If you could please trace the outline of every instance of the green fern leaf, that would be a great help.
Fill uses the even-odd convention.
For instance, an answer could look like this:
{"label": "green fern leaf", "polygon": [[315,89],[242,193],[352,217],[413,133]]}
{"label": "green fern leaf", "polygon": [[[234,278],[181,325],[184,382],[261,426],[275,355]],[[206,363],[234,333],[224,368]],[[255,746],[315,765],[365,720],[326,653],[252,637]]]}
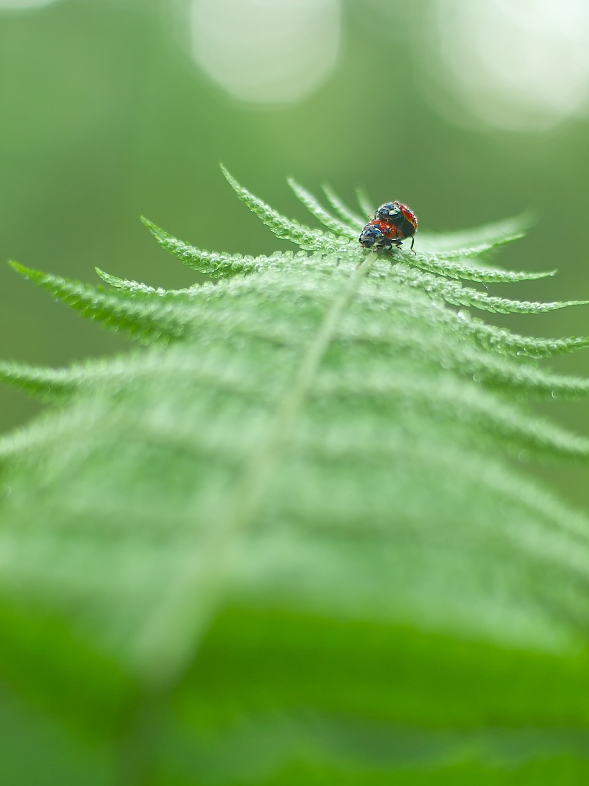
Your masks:
{"label": "green fern leaf", "polygon": [[293,178],[289,178],[287,182],[297,197],[308,210],[325,226],[336,234],[354,240],[357,238],[358,233],[355,228],[337,219],[328,213],[313,195],[297,183]]}
{"label": "green fern leaf", "polygon": [[525,314],[542,313],[578,305],[587,305],[589,301],[575,301],[539,303],[523,301],[515,301],[504,298],[491,296],[485,293],[470,288],[466,288],[454,281],[448,281],[435,276],[418,274],[401,265],[396,265],[393,275],[399,278],[404,283],[422,290],[431,296],[438,296],[450,304],[472,307],[491,312],[504,313],[520,313]]}
{"label": "green fern leaf", "polygon": [[[415,743],[421,751],[432,745],[432,729],[455,729],[432,759],[431,772],[442,777],[450,757],[476,738],[491,747],[468,766],[475,783],[481,766],[492,761],[492,730],[502,727],[508,746],[520,745],[525,766],[534,759],[533,743],[517,741],[517,729],[548,729],[546,738],[556,751],[582,750],[553,731],[567,725],[587,732],[589,523],[512,467],[507,458],[588,462],[589,441],[542,419],[526,408],[525,398],[588,397],[589,381],[553,373],[528,360],[587,347],[588,338],[549,339],[518,336],[449,307],[448,303],[498,312],[538,313],[586,301],[544,304],[513,301],[461,286],[455,279],[506,282],[549,275],[507,271],[481,264],[478,257],[515,238],[517,220],[446,238],[426,238],[427,252],[366,253],[354,240],[360,219],[327,190],[338,220],[295,183],[295,193],[332,232],[309,229],[277,213],[225,174],[238,195],[279,237],[293,241],[309,253],[250,258],[198,251],[145,221],[161,246],[218,282],[169,292],[97,271],[111,289],[102,289],[13,265],[20,273],[87,317],[153,345],[130,354],[57,371],[0,364],[0,379],[58,404],[32,425],[0,441],[0,618],[4,621],[0,668],[35,682],[51,640],[51,668],[104,674],[104,682],[81,679],[72,712],[119,735],[120,717],[139,701],[139,715],[157,699],[169,702],[171,740],[153,770],[172,783],[185,765],[187,782],[230,784],[246,774],[244,751],[257,744],[248,778],[261,783],[287,766],[294,753],[272,754],[269,739],[318,739],[315,762],[303,762],[294,783],[347,765],[344,753],[352,744],[367,771],[382,766],[387,783],[401,766],[390,745],[410,728],[430,729]],[[377,722],[388,752],[385,759],[361,742]],[[468,672],[473,691],[454,688],[443,702],[443,679],[457,686]],[[42,700],[59,709],[57,676]],[[308,681],[291,676],[304,666],[315,688],[308,694]]]}
{"label": "green fern leaf", "polygon": [[420,232],[420,244],[426,252],[430,250],[438,254],[473,246],[484,244],[492,246],[499,244],[504,239],[523,235],[533,224],[533,216],[528,211],[517,216],[492,223],[470,230],[446,233],[426,233]]}
{"label": "green fern leaf", "polygon": [[353,227],[359,232],[363,228],[366,223],[366,220],[349,208],[331,188],[329,185],[323,185],[323,190],[331,206],[346,224]]}
{"label": "green fern leaf", "polygon": [[[167,291],[161,288],[155,288],[133,280],[128,280],[117,277],[107,273],[96,266],[95,271],[100,278],[106,283],[116,289],[122,290],[124,292],[129,292],[138,295],[142,294],[149,295],[166,295]],[[190,290],[184,290],[185,293]]]}
{"label": "green fern leaf", "polygon": [[358,204],[363,215],[368,219],[372,218],[375,211],[375,207],[366,191],[360,187],[356,187],[356,195]]}
{"label": "green fern leaf", "polygon": [[286,218],[271,208],[240,185],[223,166],[222,168],[224,175],[243,203],[269,227],[274,234],[281,239],[288,240],[306,250],[327,252],[348,249],[350,244],[335,235],[306,227],[293,220]]}
{"label": "green fern leaf", "polygon": [[404,252],[403,256],[406,263],[411,264],[425,271],[448,277],[486,283],[514,283],[520,281],[540,279],[554,275],[556,271],[539,272],[509,271],[478,265],[469,264],[456,261],[462,259],[470,260],[503,244],[517,240],[521,236],[511,236],[497,242],[482,244],[474,247],[460,249],[448,252],[442,252],[434,256],[420,252],[417,252],[413,259],[408,258],[408,252]]}
{"label": "green fern leaf", "polygon": [[166,341],[179,337],[184,331],[188,314],[183,310],[174,308],[172,303],[164,310],[160,307],[158,293],[150,293],[154,302],[150,308],[143,299],[141,304],[132,298],[133,291],[121,289],[109,292],[71,280],[27,268],[15,262],[10,262],[13,269],[25,278],[30,280],[83,315],[101,322],[107,327],[114,330],[123,329],[142,342],[147,343],[158,340]]}
{"label": "green fern leaf", "polygon": [[263,256],[255,258],[250,256],[232,255],[221,253],[212,253],[197,249],[172,236],[144,217],[141,217],[142,221],[152,233],[160,245],[190,268],[207,275],[214,279],[249,273],[271,264],[279,264],[282,256],[289,256],[288,251],[285,255],[278,252],[269,258]]}

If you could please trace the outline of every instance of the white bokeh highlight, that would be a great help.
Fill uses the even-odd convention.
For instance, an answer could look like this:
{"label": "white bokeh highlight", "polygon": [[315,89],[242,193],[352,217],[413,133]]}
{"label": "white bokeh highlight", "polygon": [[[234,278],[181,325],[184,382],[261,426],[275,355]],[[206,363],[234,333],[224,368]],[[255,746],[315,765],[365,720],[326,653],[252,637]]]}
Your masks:
{"label": "white bokeh highlight", "polygon": [[481,120],[494,127],[516,131],[547,130],[568,118],[585,112],[589,103],[589,0],[463,0],[435,0],[437,6],[436,37],[437,56],[433,58],[431,64],[435,79],[444,81],[447,90]]}
{"label": "white bokeh highlight", "polygon": [[332,73],[337,63],[341,35],[340,0],[192,0],[191,13],[192,54],[195,60],[202,70],[228,93],[238,100],[264,105],[295,103],[301,101],[322,85]]}

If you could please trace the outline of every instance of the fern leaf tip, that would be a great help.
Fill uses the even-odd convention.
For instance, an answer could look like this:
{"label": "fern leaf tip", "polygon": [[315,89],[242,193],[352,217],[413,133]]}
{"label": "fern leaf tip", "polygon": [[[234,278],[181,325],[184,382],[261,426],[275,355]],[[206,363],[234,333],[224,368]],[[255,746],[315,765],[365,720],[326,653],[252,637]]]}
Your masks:
{"label": "fern leaf tip", "polygon": [[95,271],[99,278],[103,280],[105,282],[111,284],[114,277],[107,273],[107,272],[96,266],[94,267]]}
{"label": "fern leaf tip", "polygon": [[9,260],[8,264],[12,267],[15,272],[27,279],[37,279],[45,275],[40,271],[27,267],[19,263],[14,260]]}
{"label": "fern leaf tip", "polygon": [[141,216],[141,221],[148,229],[157,240],[166,240],[169,236],[167,232],[153,222],[148,219],[144,216]]}
{"label": "fern leaf tip", "polygon": [[225,167],[223,163],[220,163],[219,165],[222,173],[227,180],[232,185],[237,182],[226,167]]}

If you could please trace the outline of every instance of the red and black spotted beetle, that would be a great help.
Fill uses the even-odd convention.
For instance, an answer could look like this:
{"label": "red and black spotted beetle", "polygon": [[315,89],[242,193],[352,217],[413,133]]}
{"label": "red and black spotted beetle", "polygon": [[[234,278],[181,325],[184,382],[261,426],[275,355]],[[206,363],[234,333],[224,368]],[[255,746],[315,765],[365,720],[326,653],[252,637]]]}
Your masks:
{"label": "red and black spotted beetle", "polygon": [[410,208],[400,202],[396,201],[383,204],[375,211],[374,219],[365,226],[360,234],[359,241],[363,247],[375,250],[391,250],[392,246],[401,247],[403,239],[412,237],[411,249],[413,249],[414,237],[418,224],[417,217]]}

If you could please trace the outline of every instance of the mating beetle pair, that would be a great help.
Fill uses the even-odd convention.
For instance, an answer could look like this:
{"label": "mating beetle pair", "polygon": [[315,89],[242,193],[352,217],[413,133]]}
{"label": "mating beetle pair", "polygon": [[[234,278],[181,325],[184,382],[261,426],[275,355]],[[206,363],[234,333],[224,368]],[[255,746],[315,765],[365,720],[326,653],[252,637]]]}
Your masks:
{"label": "mating beetle pair", "polygon": [[416,215],[405,205],[396,201],[383,204],[375,212],[374,219],[365,226],[360,234],[359,241],[363,247],[379,251],[381,250],[390,251],[393,246],[400,247],[404,238],[412,237],[411,248],[413,250],[414,238],[418,223]]}

